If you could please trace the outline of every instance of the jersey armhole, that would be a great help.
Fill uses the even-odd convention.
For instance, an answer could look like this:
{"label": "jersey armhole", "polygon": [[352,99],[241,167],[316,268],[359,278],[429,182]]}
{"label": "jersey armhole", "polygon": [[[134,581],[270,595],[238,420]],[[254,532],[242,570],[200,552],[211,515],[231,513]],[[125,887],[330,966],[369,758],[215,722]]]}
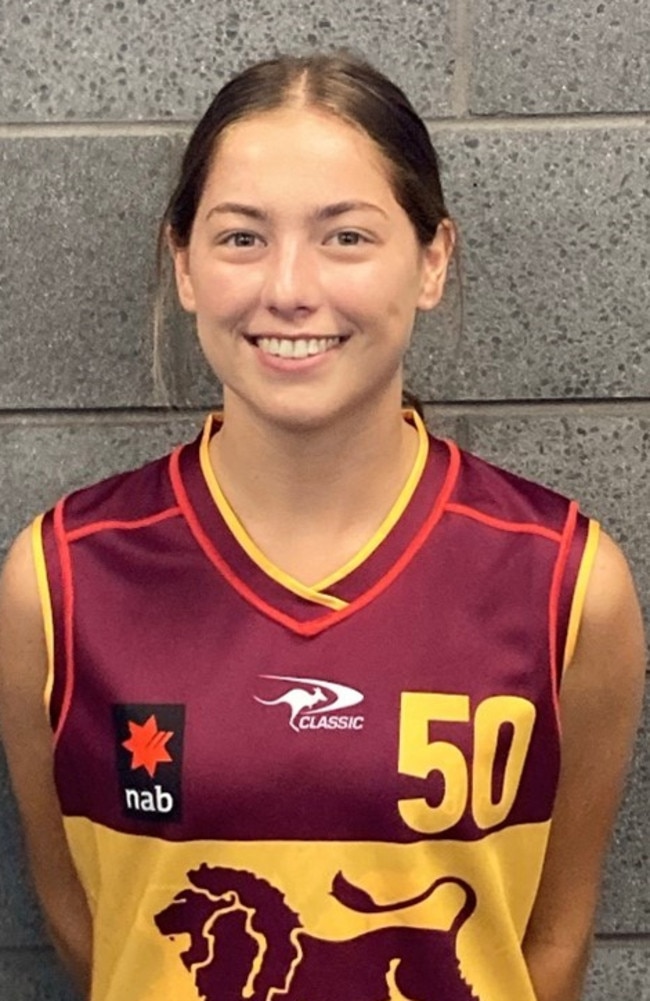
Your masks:
{"label": "jersey armhole", "polygon": [[593,567],[600,537],[600,523],[590,518],[585,544],[580,563],[573,594],[570,611],[564,653],[562,675],[569,668],[575,652],[582,618],[588,585]]}
{"label": "jersey armhole", "polygon": [[44,515],[42,514],[33,519],[31,531],[32,552],[37,582],[37,586],[45,638],[47,658],[47,671],[43,694],[43,704],[47,718],[50,719],[50,712],[52,695],[54,684],[54,623],[52,602],[43,542],[43,525]]}

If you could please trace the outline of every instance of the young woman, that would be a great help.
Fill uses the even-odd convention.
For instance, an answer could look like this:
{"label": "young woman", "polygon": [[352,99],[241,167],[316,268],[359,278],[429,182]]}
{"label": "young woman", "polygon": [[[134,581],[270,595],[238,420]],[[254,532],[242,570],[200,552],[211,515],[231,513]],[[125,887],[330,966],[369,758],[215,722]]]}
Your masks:
{"label": "young woman", "polygon": [[639,712],[644,659],[639,608],[625,560],[613,542],[569,500],[429,437],[418,415],[402,408],[402,362],[417,310],[432,310],[440,300],[455,239],[426,130],[401,92],[373,69],[346,56],[272,60],[247,70],[220,91],[191,138],[163,226],[182,306],[194,315],[201,347],[224,386],[224,415],[210,416],[198,441],[157,462],[68,496],[18,538],[4,571],[1,626],[2,729],[36,885],[55,942],[85,994],[95,1001],[335,1001],[578,1001],[588,952],[600,873]]}

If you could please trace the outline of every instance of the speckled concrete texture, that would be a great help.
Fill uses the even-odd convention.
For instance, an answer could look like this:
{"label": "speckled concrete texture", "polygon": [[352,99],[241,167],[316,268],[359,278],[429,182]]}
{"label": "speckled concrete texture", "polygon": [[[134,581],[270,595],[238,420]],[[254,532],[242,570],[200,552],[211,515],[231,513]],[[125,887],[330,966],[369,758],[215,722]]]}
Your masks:
{"label": "speckled concrete texture", "polygon": [[450,88],[453,65],[450,0],[358,0],[346,4],[325,0],[314,6],[305,0],[254,0],[213,2],[209,0],[56,0],[46,4],[36,0],[4,0],[4,37],[0,38],[0,64],[3,70],[0,121],[191,119],[198,117],[222,82],[249,63],[283,52],[299,53],[348,47],[368,57],[407,89],[424,114],[440,116],[450,113]]}
{"label": "speckled concrete texture", "polygon": [[635,946],[621,943],[599,942],[594,952],[587,979],[584,1001],[650,1001],[650,949],[647,942]]}
{"label": "speckled concrete texture", "polygon": [[440,438],[449,438],[453,440],[461,447],[466,447],[467,441],[466,423],[462,418],[450,414],[440,407],[429,405],[424,408],[424,415],[427,426],[431,434]]}
{"label": "speckled concrete texture", "polygon": [[0,212],[4,224],[0,263],[0,284],[3,306],[0,316],[0,407],[55,407],[145,405],[154,402],[151,374],[151,314],[157,226],[172,185],[172,164],[176,167],[177,151],[172,138],[26,138],[0,141]]}
{"label": "speckled concrete texture", "polygon": [[50,949],[3,952],[0,956],[0,997],[5,1001],[80,1001],[80,997],[72,988],[58,961]]}
{"label": "speckled concrete texture", "polygon": [[470,112],[483,115],[550,114],[572,112],[630,112],[647,110],[650,105],[650,5],[644,0],[557,0],[543,3],[522,3],[515,0],[473,0],[473,67]]}
{"label": "speckled concrete texture", "polygon": [[[650,420],[610,416],[560,418],[537,416],[527,418],[468,417],[468,444],[472,451],[520,474],[537,480],[580,500],[584,511],[599,519],[614,538],[620,542],[631,562],[650,628],[650,461]],[[635,762],[608,863],[599,928],[608,932],[650,931],[650,883],[648,879],[650,848],[648,840],[647,805],[650,794],[650,747],[646,729],[639,737]]]}
{"label": "speckled concrete texture", "polygon": [[62,494],[110,475],[134,467],[169,451],[179,442],[191,440],[198,432],[202,421],[200,416],[173,416],[152,418],[132,420],[121,418],[90,420],[78,424],[67,421],[47,423],[4,424],[0,426],[0,468],[3,472],[3,503],[0,509],[0,553],[6,548],[9,541],[33,516],[51,506]]}
{"label": "speckled concrete texture", "polygon": [[426,398],[454,399],[593,398],[650,394],[650,295],[648,241],[650,229],[650,200],[644,196],[650,169],[650,132],[641,128],[517,130],[487,129],[473,131],[440,130],[433,136],[439,149],[449,210],[459,223],[463,290],[463,321],[456,361],[448,353],[436,362],[440,343],[458,336],[458,299],[452,293],[441,325],[435,312],[422,317],[411,367],[412,387]]}

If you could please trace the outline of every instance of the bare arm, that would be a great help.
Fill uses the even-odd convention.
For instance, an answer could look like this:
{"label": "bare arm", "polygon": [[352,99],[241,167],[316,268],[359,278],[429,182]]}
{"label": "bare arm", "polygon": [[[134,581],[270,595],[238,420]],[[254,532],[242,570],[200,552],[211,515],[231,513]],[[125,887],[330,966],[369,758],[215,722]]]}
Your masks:
{"label": "bare arm", "polygon": [[43,704],[43,695],[47,666],[47,656],[35,574],[32,557],[30,530],[19,536],[9,556],[0,581],[0,729],[21,818],[33,879],[54,944],[84,997],[88,991],[91,950],[91,922],[86,900],[68,851],[53,779],[52,735]]}
{"label": "bare arm", "polygon": [[639,605],[624,556],[608,536],[601,538],[587,593],[576,653],[563,681],[560,706],[563,760],[548,850],[538,895],[524,940],[524,950],[538,1001],[579,1001],[588,959],[603,862],[618,808],[641,706],[645,661],[643,630]]}

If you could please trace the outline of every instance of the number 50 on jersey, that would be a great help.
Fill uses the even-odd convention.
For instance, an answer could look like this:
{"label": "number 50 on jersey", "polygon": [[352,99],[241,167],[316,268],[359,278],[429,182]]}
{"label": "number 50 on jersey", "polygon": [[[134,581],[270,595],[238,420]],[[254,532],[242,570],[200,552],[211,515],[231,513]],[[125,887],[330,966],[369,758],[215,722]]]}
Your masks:
{"label": "number 50 on jersey", "polygon": [[[477,826],[485,831],[505,822],[515,802],[531,741],[536,714],[535,706],[525,698],[514,696],[492,696],[479,703],[472,719],[468,695],[441,693],[403,692],[401,696],[398,768],[401,774],[430,781],[436,773],[442,788],[439,802],[435,805],[426,797],[403,798],[398,801],[399,812],[405,824],[419,833],[433,835],[454,827],[469,810]],[[459,743],[444,739],[429,739],[436,723],[458,724]],[[468,746],[467,726],[471,728],[472,755],[466,756],[459,745]]]}

